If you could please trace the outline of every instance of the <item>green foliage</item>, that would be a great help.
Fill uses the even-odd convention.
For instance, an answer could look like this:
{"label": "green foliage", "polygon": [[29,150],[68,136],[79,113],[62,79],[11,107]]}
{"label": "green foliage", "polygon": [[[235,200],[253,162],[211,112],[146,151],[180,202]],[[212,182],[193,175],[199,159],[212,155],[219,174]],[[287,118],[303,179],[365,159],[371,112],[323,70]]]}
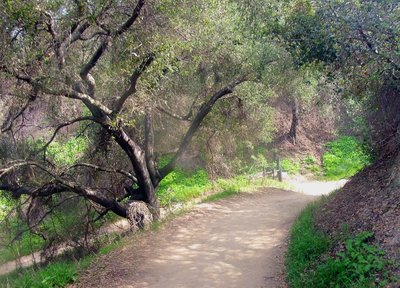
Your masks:
{"label": "green foliage", "polygon": [[77,162],[78,159],[83,156],[83,152],[84,153],[88,146],[88,139],[84,137],[80,137],[76,138],[71,138],[64,143],[60,142],[52,142],[48,148],[48,155],[53,159],[56,164],[61,165],[71,165]]}
{"label": "green foliage", "polygon": [[[83,156],[85,151],[89,145],[89,139],[83,135],[79,137],[72,137],[64,141],[52,141],[50,145],[47,148],[46,153],[46,157],[53,162],[58,165],[72,165],[77,162]],[[25,144],[29,152],[34,153],[42,152],[45,142],[43,139],[33,140],[28,140]]]}
{"label": "green foliage", "polygon": [[299,65],[310,63],[317,61],[322,61],[328,63],[333,62],[337,57],[337,53],[334,39],[327,29],[323,25],[322,15],[316,11],[311,2],[307,0],[302,0],[298,1],[291,1],[288,10],[288,16],[280,32],[287,43],[288,48],[294,57],[295,62]]}
{"label": "green foliage", "polygon": [[323,156],[323,166],[326,177],[330,179],[339,179],[353,176],[355,174],[366,166],[371,163],[371,155],[366,151],[368,151],[356,138],[349,136],[343,136],[334,141],[327,143],[328,150]]}
{"label": "green foliage", "polygon": [[[382,257],[386,254],[375,246],[368,244],[368,240],[373,237],[373,232],[363,232],[358,235],[345,241],[345,250],[337,254],[337,258],[330,258],[320,264],[315,270],[314,279],[309,283],[312,283],[312,287],[367,287],[376,286],[382,287],[386,284],[386,280],[379,283],[375,283],[380,276],[389,267],[389,262]],[[388,275],[383,275],[387,278],[388,278]]]}
{"label": "green foliage", "polygon": [[[373,232],[363,232],[354,237],[350,237],[344,241],[344,250],[333,255],[330,253],[334,240],[314,228],[314,214],[323,202],[322,201],[309,205],[301,214],[292,227],[290,241],[286,257],[287,279],[289,286],[293,288],[302,287],[359,287],[383,287],[391,281],[397,281],[387,272],[394,264],[384,258],[384,252],[368,242],[373,236]],[[335,239],[335,241],[341,241],[341,239]]]}
{"label": "green foliage", "polygon": [[49,265],[44,268],[38,270],[30,269],[26,270],[21,276],[15,275],[0,278],[0,284],[5,285],[2,287],[19,288],[37,288],[60,287],[65,287],[66,285],[75,281],[77,274],[77,269],[79,265],[73,262],[62,262],[60,263],[54,263]]}
{"label": "green foliage", "polygon": [[211,183],[208,178],[207,172],[203,169],[200,169],[192,173],[188,173],[180,169],[176,169],[162,180],[159,187],[158,194],[159,200],[162,205],[166,205],[170,204],[174,202],[184,202],[193,198],[201,196],[203,192],[211,188]]}
{"label": "green foliage", "polygon": [[14,206],[14,202],[16,202],[12,199],[11,199],[10,195],[5,192],[0,190],[0,222],[4,220],[4,219],[12,209]]}
{"label": "green foliage", "polygon": [[320,166],[318,165],[318,161],[312,156],[311,155],[307,155],[302,161],[302,167],[308,171],[314,174],[319,174],[320,172]]}
{"label": "green foliage", "polygon": [[298,174],[300,171],[301,167],[300,163],[293,160],[287,159],[282,159],[281,162],[281,169],[289,174],[293,175],[294,174]]}
{"label": "green foliage", "polygon": [[[0,233],[5,236],[1,240],[5,243],[1,243],[0,248],[0,263],[4,263],[8,261],[13,260],[22,256],[30,254],[43,248],[45,243],[42,237],[30,233],[27,224],[23,220],[18,218],[14,216],[9,218],[1,224],[1,228]],[[19,236],[15,239],[12,238],[17,235]]]}
{"label": "green foliage", "polygon": [[277,165],[273,162],[271,162],[266,159],[264,155],[259,153],[259,154],[256,155],[258,156],[252,155],[251,158],[253,161],[253,165],[250,166],[248,170],[250,170],[247,172],[251,173],[263,171],[271,170]]}

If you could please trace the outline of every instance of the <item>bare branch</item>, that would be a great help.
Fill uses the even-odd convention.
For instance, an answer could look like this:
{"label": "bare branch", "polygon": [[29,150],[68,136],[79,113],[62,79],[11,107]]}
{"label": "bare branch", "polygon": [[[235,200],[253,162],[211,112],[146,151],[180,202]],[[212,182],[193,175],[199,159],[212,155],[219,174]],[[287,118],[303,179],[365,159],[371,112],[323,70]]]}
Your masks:
{"label": "bare branch", "polygon": [[60,193],[68,191],[68,187],[58,183],[49,183],[37,188],[33,188],[25,186],[21,186],[5,184],[0,184],[0,190],[7,191],[11,192],[13,197],[16,199],[23,195],[35,196],[40,197],[45,197],[50,196],[54,194]]}
{"label": "bare branch", "polygon": [[99,46],[90,59],[86,65],[85,64],[80,73],[81,77],[88,86],[89,88],[89,95],[94,98],[94,94],[95,86],[94,82],[91,77],[88,77],[91,70],[94,68],[109,46],[114,38],[119,36],[128,30],[138,18],[140,14],[142,8],[146,0],[139,0],[132,13],[128,20],[122,25],[118,29],[113,36],[106,36],[101,42]]}
{"label": "bare branch", "polygon": [[85,36],[87,37],[81,35],[79,36],[79,40],[86,41],[88,41],[96,37],[101,36],[107,36],[107,33],[106,33],[102,31],[98,31],[93,33],[89,36]]}
{"label": "bare branch", "polygon": [[19,111],[8,119],[3,125],[1,129],[1,132],[4,133],[11,130],[12,127],[14,122],[21,116],[23,115],[23,114],[29,106],[30,104],[36,100],[38,92],[36,88],[37,87],[33,87],[32,92],[25,104]]}
{"label": "bare branch", "polygon": [[127,217],[126,208],[119,203],[114,199],[108,199],[98,193],[94,190],[90,188],[86,188],[70,183],[66,184],[62,183],[49,183],[37,188],[32,188],[25,186],[16,186],[5,184],[0,184],[0,190],[8,191],[12,193],[13,197],[18,198],[23,195],[27,195],[37,197],[45,197],[60,193],[67,192],[72,192],[102,206],[103,207],[112,211],[118,215],[122,217]]}
{"label": "bare branch", "polygon": [[11,76],[12,76],[18,80],[25,82],[32,85],[34,82],[34,80],[30,76],[17,73],[17,72],[10,70],[7,66],[3,65],[4,66],[0,66],[0,70],[1,70]]}
{"label": "bare branch", "polygon": [[107,107],[100,102],[94,99],[88,95],[71,89],[71,90],[54,90],[41,86],[43,92],[52,95],[59,96],[63,96],[68,98],[81,100],[88,108],[95,107],[107,115],[111,115],[112,111]]}
{"label": "bare branch", "polygon": [[187,115],[183,116],[176,114],[165,109],[160,106],[156,106],[156,109],[172,118],[183,121],[190,121],[191,116],[192,117],[193,112],[191,109]]}
{"label": "bare branch", "polygon": [[95,83],[93,78],[89,73],[93,67],[95,67],[97,63],[109,46],[111,42],[111,38],[109,37],[104,37],[106,38],[102,40],[100,45],[92,56],[88,63],[83,67],[80,73],[80,75],[83,81],[88,85],[89,94],[93,99],[95,96]]}
{"label": "bare branch", "polygon": [[70,167],[69,170],[72,169],[82,167],[90,168],[96,170],[109,173],[115,173],[120,174],[128,178],[134,182],[137,183],[137,180],[135,176],[128,172],[124,170],[120,169],[111,169],[103,167],[88,163],[79,163]]}
{"label": "bare branch", "polygon": [[136,21],[140,14],[141,10],[145,3],[145,0],[138,0],[138,2],[135,8],[134,9],[132,14],[128,20],[117,30],[116,35],[120,35],[127,31],[133,24]]}
{"label": "bare branch", "polygon": [[244,76],[229,85],[224,87],[214,94],[200,109],[197,113],[183,139],[178,150],[168,164],[161,169],[159,174],[160,176],[159,182],[174,169],[176,163],[186,150],[191,140],[198,129],[200,125],[203,120],[209,113],[212,109],[215,103],[221,98],[226,95],[233,93],[236,86],[248,80]]}
{"label": "bare branch", "polygon": [[139,67],[135,69],[130,77],[130,83],[128,88],[116,102],[114,105],[113,109],[113,115],[118,115],[127,99],[136,92],[136,88],[137,82],[139,78],[146,70],[151,64],[154,60],[155,55],[151,53],[145,58]]}
{"label": "bare branch", "polygon": [[53,177],[53,178],[58,180],[60,178],[59,177],[47,169],[47,168],[40,164],[36,162],[30,161],[18,161],[16,162],[12,162],[5,165],[4,164],[5,168],[0,168],[0,179],[4,177],[7,174],[19,168],[28,166],[32,166],[38,168]]}
{"label": "bare branch", "polygon": [[95,121],[95,118],[88,116],[86,117],[80,117],[63,123],[58,126],[53,133],[52,137],[50,139],[39,151],[39,153],[42,151],[46,151],[46,150],[51,143],[52,143],[56,136],[59,131],[63,128],[71,125],[78,122],[87,121]]}

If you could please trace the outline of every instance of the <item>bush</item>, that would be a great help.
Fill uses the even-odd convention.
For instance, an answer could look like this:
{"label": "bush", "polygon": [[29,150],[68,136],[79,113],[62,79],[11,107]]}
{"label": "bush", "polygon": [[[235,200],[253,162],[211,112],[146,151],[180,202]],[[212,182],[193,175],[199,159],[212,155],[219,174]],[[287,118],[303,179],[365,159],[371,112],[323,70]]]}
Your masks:
{"label": "bush", "polygon": [[[373,237],[373,232],[363,232],[358,235],[345,241],[345,250],[337,255],[337,259],[330,258],[319,265],[315,271],[315,274],[310,284],[313,287],[382,287],[387,284],[387,280],[377,281],[383,274],[389,263],[383,257],[385,253],[375,246],[368,244],[368,240]],[[388,275],[384,275],[384,278],[388,278]]]}
{"label": "bush", "polygon": [[356,138],[348,136],[344,136],[334,141],[327,143],[328,150],[323,156],[323,165],[325,176],[331,179],[338,179],[350,177],[354,175],[366,166],[371,163],[371,154],[367,152],[369,150],[359,142]]}
{"label": "bush", "polygon": [[284,159],[282,160],[281,161],[281,169],[289,174],[294,175],[292,174],[297,174],[299,173],[301,168],[300,163],[288,159]]}
{"label": "bush", "polygon": [[302,165],[304,169],[314,174],[319,174],[320,172],[320,166],[318,165],[318,161],[312,156],[311,155],[307,155],[302,161]]}

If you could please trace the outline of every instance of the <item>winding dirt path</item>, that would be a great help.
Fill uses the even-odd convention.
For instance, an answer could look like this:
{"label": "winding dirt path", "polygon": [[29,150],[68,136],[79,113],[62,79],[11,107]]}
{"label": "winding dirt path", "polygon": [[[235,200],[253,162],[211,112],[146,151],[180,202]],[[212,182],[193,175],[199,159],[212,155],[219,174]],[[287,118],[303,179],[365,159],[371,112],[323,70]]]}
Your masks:
{"label": "winding dirt path", "polygon": [[285,287],[283,279],[283,257],[286,240],[291,225],[298,213],[316,197],[278,189],[268,188],[252,194],[246,194],[212,203],[199,204],[194,210],[167,223],[159,231],[151,231],[130,237],[121,248],[99,258],[81,277],[80,281],[72,287],[109,287],[140,288],[144,287],[159,288],[245,287],[251,288],[269,287],[273,288]]}

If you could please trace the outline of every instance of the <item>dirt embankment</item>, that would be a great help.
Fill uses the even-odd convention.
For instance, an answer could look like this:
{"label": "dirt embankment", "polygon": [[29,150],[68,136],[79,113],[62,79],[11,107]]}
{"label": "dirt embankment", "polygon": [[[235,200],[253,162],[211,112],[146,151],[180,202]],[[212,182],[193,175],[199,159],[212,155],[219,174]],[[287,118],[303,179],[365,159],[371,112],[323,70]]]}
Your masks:
{"label": "dirt embankment", "polygon": [[356,234],[362,231],[370,231],[374,232],[374,242],[388,253],[389,257],[400,262],[400,202],[399,198],[400,192],[400,153],[394,152],[382,158],[374,164],[353,177],[333,199],[322,208],[317,216],[317,221],[319,228],[326,231],[331,234],[335,234],[345,226],[350,233]]}

